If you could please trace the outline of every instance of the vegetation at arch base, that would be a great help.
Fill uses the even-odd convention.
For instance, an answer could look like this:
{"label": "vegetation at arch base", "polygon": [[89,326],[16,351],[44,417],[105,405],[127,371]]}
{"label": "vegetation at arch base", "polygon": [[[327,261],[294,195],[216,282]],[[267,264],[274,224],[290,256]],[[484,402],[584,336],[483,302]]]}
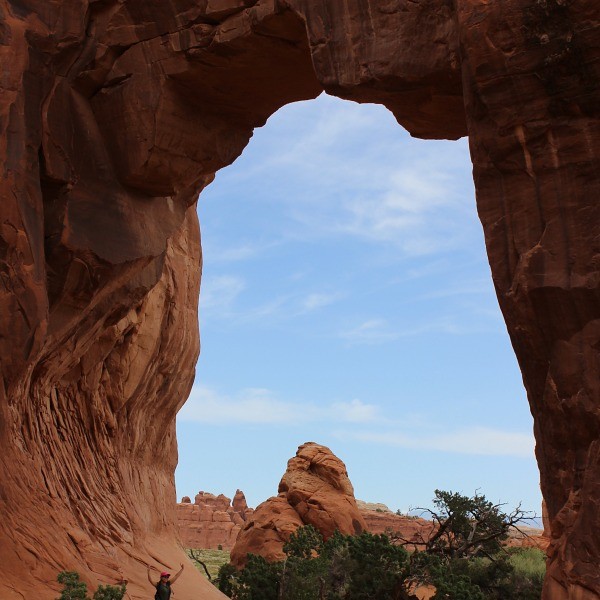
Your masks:
{"label": "vegetation at arch base", "polygon": [[[58,582],[64,586],[60,596],[55,600],[90,600],[87,593],[87,587],[86,583],[81,581],[79,573],[63,571],[57,577]],[[126,590],[126,584],[119,585],[121,586],[100,585],[94,594],[91,600],[123,600]]]}
{"label": "vegetation at arch base", "polygon": [[[357,536],[343,535],[337,532],[327,541],[310,525],[298,529],[284,546],[285,560],[269,564],[263,557],[249,554],[246,567],[239,572],[230,564],[222,566],[215,584],[223,593],[235,600],[416,600],[414,592],[420,585],[435,588],[434,600],[540,600],[544,570],[544,553],[535,549],[504,549],[500,543],[508,536],[508,530],[526,517],[519,507],[509,515],[477,493],[471,498],[450,492],[436,491],[435,510],[428,510],[437,527],[427,539],[406,541],[397,535],[377,535],[365,532]],[[411,553],[404,546],[417,547]]]}

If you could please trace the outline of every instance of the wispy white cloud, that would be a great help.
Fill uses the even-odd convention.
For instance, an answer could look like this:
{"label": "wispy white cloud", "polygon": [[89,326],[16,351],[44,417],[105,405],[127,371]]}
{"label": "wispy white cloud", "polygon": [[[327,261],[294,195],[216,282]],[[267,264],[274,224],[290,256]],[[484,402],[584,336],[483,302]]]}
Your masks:
{"label": "wispy white cloud", "polygon": [[333,404],[332,408],[335,414],[339,415],[341,419],[349,422],[362,423],[378,420],[380,418],[378,406],[370,404],[365,404],[358,399],[354,399],[349,402],[338,402]]}
{"label": "wispy white cloud", "polygon": [[[281,200],[288,205],[288,215],[302,227],[294,234],[302,236],[329,236],[333,234],[357,237],[379,243],[392,244],[405,255],[427,255],[470,242],[470,237],[464,235],[467,222],[478,227],[474,209],[473,190],[464,190],[464,173],[469,171],[468,149],[465,142],[426,142],[398,135],[399,130],[391,114],[382,120],[383,108],[353,104],[326,97],[320,100],[321,112],[317,113],[302,105],[288,107],[286,111],[297,113],[294,124],[277,133],[275,128],[265,145],[265,155],[260,168],[276,187],[281,186]],[[386,140],[380,144],[364,144],[364,140],[375,139]],[[470,214],[472,219],[464,219],[464,214]]]}
{"label": "wispy white cloud", "polygon": [[256,423],[267,424],[293,422],[302,416],[296,405],[283,402],[275,398],[269,390],[258,388],[247,388],[234,397],[223,395],[207,386],[194,386],[188,400],[180,412],[178,417],[184,420],[211,423]]}
{"label": "wispy white cloud", "polygon": [[447,286],[421,295],[418,299],[431,299],[446,298],[458,296],[466,296],[486,294],[493,294],[493,287],[491,279],[483,279],[468,281],[464,281]]}
{"label": "wispy white cloud", "polygon": [[258,305],[242,309],[236,314],[231,316],[238,322],[248,322],[259,321],[263,322],[267,319],[277,320],[286,315],[286,308],[291,298],[291,294],[283,294]]}
{"label": "wispy white cloud", "polygon": [[381,106],[353,104],[323,95],[317,104],[297,103],[272,116],[264,131],[257,131],[252,146],[260,145],[261,160],[249,165],[240,159],[245,168],[229,178],[239,193],[247,193],[247,187],[260,179],[269,189],[269,194],[254,193],[265,202],[283,206],[288,220],[279,233],[286,239],[320,238],[334,235],[355,237],[392,246],[404,256],[432,255],[456,247],[467,247],[472,240],[472,229],[479,231],[472,186],[465,188],[465,176],[470,170],[468,147],[464,140],[453,142],[416,140],[401,131],[390,112]]}
{"label": "wispy white cloud", "polygon": [[370,319],[353,328],[347,329],[339,332],[339,337],[353,344],[380,344],[400,339],[434,332],[442,334],[459,335],[472,331],[450,317],[442,316],[409,326],[400,327],[391,325],[387,320],[376,318]]}
{"label": "wispy white cloud", "polygon": [[280,245],[283,240],[279,239],[273,239],[268,241],[254,242],[245,242],[233,244],[226,243],[212,232],[210,236],[203,236],[202,241],[203,256],[205,261],[211,264],[232,263],[247,261],[259,258],[267,252]]}
{"label": "wispy white cloud", "polygon": [[478,455],[511,456],[531,458],[534,453],[535,440],[532,435],[520,432],[506,431],[477,426],[463,429],[431,434],[424,431],[418,434],[410,434],[400,431],[357,431],[338,432],[338,437],[369,443],[415,449]]}
{"label": "wispy white cloud", "polygon": [[447,217],[447,213],[460,208],[456,193],[452,188],[453,181],[449,173],[431,172],[423,165],[421,160],[409,160],[409,166],[398,169],[389,168],[382,174],[377,189],[369,190],[370,193],[354,197],[350,196],[343,204],[342,218],[338,223],[339,230],[352,235],[380,242],[391,242],[400,247],[408,255],[420,255],[431,254],[456,241],[451,219],[447,224],[446,236],[440,236],[440,226],[444,227],[437,214],[442,213]]}
{"label": "wispy white cloud", "polygon": [[[480,426],[442,429],[430,419],[419,418],[420,425],[418,434],[406,431],[406,423],[387,419],[378,406],[358,399],[321,405],[288,401],[280,398],[271,390],[262,388],[246,388],[233,395],[223,394],[209,386],[195,385],[188,400],[179,413],[178,418],[187,421],[216,424],[229,424],[264,425],[275,424],[292,426],[304,423],[352,424],[352,429],[339,430],[334,433],[338,438],[365,443],[427,451],[449,452],[463,454],[503,456],[532,457],[535,443],[532,434],[503,430]],[[378,430],[356,429],[356,426],[377,424]],[[398,428],[390,431],[390,426]]]}
{"label": "wispy white cloud", "polygon": [[338,300],[342,295],[338,293],[310,293],[301,302],[301,307],[304,312],[310,312],[332,304]]}
{"label": "wispy white cloud", "polygon": [[217,309],[221,311],[230,309],[238,296],[246,287],[245,281],[240,277],[229,275],[220,275],[212,277],[204,276],[202,279],[200,297],[200,309],[204,311]]}
{"label": "wispy white cloud", "polygon": [[351,329],[340,332],[340,337],[354,343],[365,344],[377,344],[398,339],[398,333],[392,330],[386,320],[382,319],[370,319]]}
{"label": "wispy white cloud", "polygon": [[263,322],[267,319],[271,322],[293,318],[317,311],[338,301],[344,295],[340,292],[312,292],[298,291],[280,294],[261,303],[253,305],[247,301],[237,301],[240,294],[248,288],[246,281],[240,277],[229,274],[203,278],[200,299],[200,310],[203,315],[209,314],[211,318],[227,319],[238,324],[247,323],[258,321]]}
{"label": "wispy white cloud", "polygon": [[250,388],[244,389],[232,396],[223,394],[208,386],[197,385],[193,387],[189,398],[179,414],[179,418],[188,421],[231,424],[235,423],[258,424],[294,424],[315,421],[332,421],[340,423],[363,423],[375,421],[379,418],[379,409],[374,405],[365,403],[358,399],[354,399],[348,402],[334,402],[323,406],[310,403],[297,403],[280,399],[271,390],[260,388]]}
{"label": "wispy white cloud", "polygon": [[213,262],[234,262],[247,260],[255,257],[261,252],[262,248],[255,245],[245,244],[243,245],[228,247],[212,247],[208,250],[205,248],[204,252],[205,258],[209,258]]}

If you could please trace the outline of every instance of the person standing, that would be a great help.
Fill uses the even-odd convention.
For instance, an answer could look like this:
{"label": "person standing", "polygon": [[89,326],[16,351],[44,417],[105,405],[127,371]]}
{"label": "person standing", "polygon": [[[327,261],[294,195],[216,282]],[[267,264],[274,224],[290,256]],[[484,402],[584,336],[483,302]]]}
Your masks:
{"label": "person standing", "polygon": [[155,600],[170,600],[172,590],[171,589],[172,586],[181,574],[184,568],[184,564],[181,564],[181,568],[172,578],[169,572],[161,572],[159,582],[154,582],[151,577],[150,568],[148,566],[147,573],[149,582],[156,588]]}

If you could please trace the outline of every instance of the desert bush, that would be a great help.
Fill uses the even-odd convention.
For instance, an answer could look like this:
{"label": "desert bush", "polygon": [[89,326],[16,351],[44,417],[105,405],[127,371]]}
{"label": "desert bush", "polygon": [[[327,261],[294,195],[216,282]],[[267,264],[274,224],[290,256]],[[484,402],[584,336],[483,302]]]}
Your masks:
{"label": "desert bush", "polygon": [[357,536],[343,535],[337,532],[325,542],[319,532],[310,525],[298,529],[284,546],[286,557],[284,561],[269,564],[263,557],[249,555],[247,566],[238,573],[229,565],[222,567],[217,578],[217,585],[222,592],[237,600],[391,600],[396,598],[397,589],[408,572],[408,553],[401,547],[392,544],[389,537],[365,532]]}
{"label": "desert bush", "polygon": [[229,597],[242,600],[410,600],[415,585],[421,584],[435,586],[435,600],[540,600],[544,573],[543,554],[528,550],[507,552],[501,545],[511,527],[526,517],[519,507],[508,514],[479,494],[471,498],[455,493],[435,490],[434,509],[428,511],[437,525],[428,538],[416,543],[418,550],[409,554],[402,545],[414,548],[415,540],[407,541],[398,536],[376,535],[366,532],[353,536],[336,533],[327,541],[310,525],[298,529],[284,546],[285,560],[270,564],[262,557],[250,555],[245,569],[238,573],[230,564],[221,568],[216,585]]}
{"label": "desert bush", "polygon": [[[80,575],[76,572],[70,572],[62,571],[57,577],[58,582],[64,586],[60,596],[57,600],[89,600],[87,593],[87,585],[80,580]],[[120,586],[100,585],[94,594],[91,600],[122,600],[126,591],[126,584]]]}
{"label": "desert bush", "polygon": [[83,582],[80,581],[80,575],[76,572],[70,572],[62,571],[57,577],[58,582],[64,586],[60,596],[57,600],[88,600],[87,593],[87,585]]}
{"label": "desert bush", "polygon": [[108,585],[104,586],[100,585],[94,594],[92,600],[122,600],[125,594],[126,590],[125,584],[119,586],[114,586]]}
{"label": "desert bush", "polygon": [[261,556],[249,554],[246,567],[242,570],[236,578],[230,578],[229,582],[233,597],[237,600],[279,600],[279,589],[282,567],[282,563],[269,563]]}
{"label": "desert bush", "polygon": [[546,571],[546,556],[544,552],[537,548],[514,548],[509,550],[509,560],[515,571],[520,574],[534,578],[543,578]]}

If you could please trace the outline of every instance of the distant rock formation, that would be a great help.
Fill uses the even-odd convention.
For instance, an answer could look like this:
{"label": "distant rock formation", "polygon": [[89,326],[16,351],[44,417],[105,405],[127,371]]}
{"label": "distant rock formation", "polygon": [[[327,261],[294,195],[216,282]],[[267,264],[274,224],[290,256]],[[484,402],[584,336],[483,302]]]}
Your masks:
{"label": "distant rock formation", "polygon": [[[255,510],[248,507],[244,493],[238,489],[232,501],[222,494],[216,495],[201,491],[197,494],[193,503],[186,495],[177,506],[177,514],[180,537],[185,548],[199,548],[231,550],[235,545],[238,534],[248,522],[253,532],[245,532],[245,546],[242,551],[246,553],[260,554],[270,561],[280,560],[283,556],[282,546],[293,532],[305,523],[284,494],[268,499]],[[384,503],[371,503],[356,499],[355,503],[365,524],[364,529],[370,533],[397,536],[408,543],[408,548],[416,548],[418,543],[429,538],[434,528],[433,522],[417,516],[402,515],[391,511]],[[538,548],[545,552],[550,542],[548,532],[532,527],[522,526],[512,531],[504,544],[509,547]],[[291,458],[292,468],[297,464]]]}
{"label": "distant rock formation", "polygon": [[[416,544],[411,548],[416,548],[417,543],[428,539],[435,527],[433,522],[416,516],[402,515],[392,512],[383,504],[369,504],[356,500],[367,525],[367,531],[377,534],[385,533],[399,536],[408,543],[407,549],[411,549],[410,541]],[[543,530],[531,527],[523,526],[513,530],[509,533],[509,538],[502,544],[509,547],[537,548],[545,552],[549,546],[550,540]]]}
{"label": "distant rock formation", "polygon": [[233,546],[238,535],[247,518],[251,517],[254,511],[248,507],[242,490],[237,490],[233,502],[227,497],[222,494],[217,496],[201,491],[196,495],[193,505],[189,497],[184,497],[181,503],[177,505],[177,516],[181,541],[186,548],[201,548],[230,550]]}
{"label": "distant rock formation", "polygon": [[246,499],[244,494],[241,490],[237,489],[232,502],[232,506],[235,512],[239,514],[242,518],[245,521],[249,515],[253,514],[254,510],[248,507]]}
{"label": "distant rock formation", "polygon": [[[394,514],[385,504],[355,500],[353,489],[343,462],[324,446],[309,442],[299,447],[296,456],[288,461],[287,469],[280,482],[278,496],[270,498],[258,506],[254,514],[241,529],[231,554],[231,562],[240,569],[245,565],[248,553],[260,555],[269,561],[281,560],[285,557],[283,546],[298,527],[311,523],[327,540],[336,529],[345,534],[357,534],[365,530],[375,534],[389,534],[403,540],[409,550],[417,548],[418,544],[428,539],[435,527],[434,522],[415,516]],[[528,527],[522,527],[511,533],[505,545],[513,547],[536,547],[545,551],[550,543],[541,530]]]}
{"label": "distant rock formation", "polygon": [[519,527],[519,529],[513,529],[509,534],[509,538],[502,544],[507,547],[530,548],[536,548],[544,552],[546,552],[550,543],[550,537],[545,534],[543,530],[531,527]]}
{"label": "distant rock formation", "polygon": [[[217,496],[201,491],[192,503],[189,497],[183,497],[177,508],[177,514],[180,538],[186,548],[222,548],[230,551],[235,544],[237,536],[246,522],[251,520],[262,524],[263,529],[282,533],[280,539],[285,542],[291,533],[304,523],[295,510],[291,509],[288,501],[279,497],[271,498],[269,502],[261,504],[256,512],[247,506],[246,499],[242,491],[238,489],[232,501],[222,494]],[[405,539],[416,542],[429,534],[432,528],[432,522],[420,518],[399,515],[393,512],[384,504],[367,503],[360,500],[355,501],[366,526],[364,530],[377,534],[393,532],[398,533]],[[269,548],[264,549],[263,541],[256,535],[255,548],[246,550],[252,553],[259,553],[271,560],[278,560],[281,556],[281,551],[271,552]],[[277,543],[270,543],[266,546],[273,547]]]}
{"label": "distant rock formation", "polygon": [[393,512],[384,504],[375,504],[367,503],[357,500],[357,503],[365,520],[367,531],[376,534],[398,534],[404,541],[417,543],[429,537],[434,528],[434,524],[430,521],[419,517],[400,515]]}
{"label": "distant rock formation", "polygon": [[278,489],[278,496],[270,498],[258,506],[252,518],[248,520],[240,532],[231,555],[231,562],[240,569],[245,565],[248,553],[259,554],[269,560],[278,560],[284,557],[283,546],[291,534],[300,526],[311,524],[327,539],[337,530],[345,534],[358,534],[366,529],[366,523],[356,504],[353,488],[343,462],[326,447],[309,441],[299,447],[295,457],[290,459]]}

